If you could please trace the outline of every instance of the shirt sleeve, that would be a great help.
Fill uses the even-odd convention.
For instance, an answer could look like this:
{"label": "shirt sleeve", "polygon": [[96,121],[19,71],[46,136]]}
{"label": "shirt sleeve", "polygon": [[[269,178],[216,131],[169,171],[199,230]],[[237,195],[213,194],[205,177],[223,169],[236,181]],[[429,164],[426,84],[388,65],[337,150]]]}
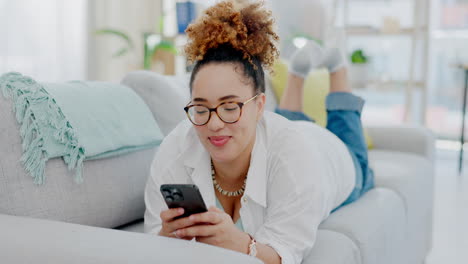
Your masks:
{"label": "shirt sleeve", "polygon": [[167,183],[173,183],[177,182],[182,183],[181,174],[176,172],[178,158],[181,152],[179,142],[185,138],[186,129],[185,124],[190,122],[182,122],[170,132],[164,139],[157,151],[151,165],[150,172],[146,185],[144,193],[144,200],[146,209],[144,215],[144,232],[151,234],[158,235],[162,226],[162,222],[160,216],[161,211],[169,209],[166,204],[160,191],[160,185]]}
{"label": "shirt sleeve", "polygon": [[159,232],[162,226],[162,222],[160,216],[160,212],[167,207],[159,189],[161,184],[159,182],[156,176],[155,172],[159,170],[158,153],[155,157],[151,166],[150,173],[145,189],[144,197],[145,203],[146,208],[144,216],[144,232],[146,233],[158,235]]}
{"label": "shirt sleeve", "polygon": [[327,193],[322,180],[323,174],[319,165],[321,160],[319,153],[314,150],[313,143],[306,143],[299,140],[294,140],[283,146],[269,163],[269,172],[267,203],[266,213],[264,223],[254,236],[258,242],[265,244],[273,248],[280,256],[283,264],[299,264],[307,253],[311,250],[315,242],[319,223],[328,215],[326,203]]}

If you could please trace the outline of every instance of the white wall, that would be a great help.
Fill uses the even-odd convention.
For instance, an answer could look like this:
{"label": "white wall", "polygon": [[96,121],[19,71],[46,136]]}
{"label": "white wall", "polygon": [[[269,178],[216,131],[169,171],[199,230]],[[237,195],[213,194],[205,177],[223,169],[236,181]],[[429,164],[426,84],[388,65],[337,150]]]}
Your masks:
{"label": "white wall", "polygon": [[[89,49],[88,62],[88,78],[92,80],[120,81],[125,74],[130,71],[143,68],[143,32],[153,32],[156,30],[159,17],[161,14],[161,0],[136,0],[132,1],[124,0],[98,0],[96,1],[89,1],[88,12]],[[125,43],[121,40],[113,36],[95,35],[95,30],[103,28],[114,28],[125,32],[129,34],[135,46],[134,51],[121,57],[116,58],[112,58],[112,54],[119,50]]]}
{"label": "white wall", "polygon": [[0,0],[0,74],[10,71],[16,71],[40,81],[63,81],[73,79],[82,79],[86,77],[86,35],[85,17],[87,0],[68,1],[58,0],[43,0],[39,1],[31,0]]}

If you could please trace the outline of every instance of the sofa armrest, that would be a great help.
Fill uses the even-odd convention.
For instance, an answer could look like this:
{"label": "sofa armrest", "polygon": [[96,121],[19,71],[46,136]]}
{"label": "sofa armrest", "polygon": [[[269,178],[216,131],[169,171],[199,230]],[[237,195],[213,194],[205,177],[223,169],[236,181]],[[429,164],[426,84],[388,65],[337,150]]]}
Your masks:
{"label": "sofa armrest", "polygon": [[0,214],[0,254],[2,263],[47,263],[51,264],[66,263],[80,264],[95,263],[110,263],[114,264],[125,263],[204,263],[262,263],[258,259],[236,252],[200,243],[163,237],[88,226],[53,221],[13,216]]}
{"label": "sofa armrest", "polygon": [[[405,263],[405,259],[407,258],[406,249],[410,246],[405,239],[407,232],[405,208],[404,202],[396,192],[385,188],[373,188],[362,196],[359,200],[343,207],[333,213],[320,224],[319,229],[333,231],[344,235],[354,242],[359,252],[360,261],[350,261],[354,258],[349,259],[348,263],[377,263],[382,264]],[[334,248],[328,248],[329,254],[333,254]],[[357,255],[355,254],[348,254],[351,256]]]}
{"label": "sofa armrest", "polygon": [[425,157],[432,161],[434,160],[435,144],[435,136],[429,129],[419,126],[410,126],[406,125],[404,126],[370,126],[366,127],[373,142],[376,149],[392,150],[397,151],[413,153],[424,156]]}

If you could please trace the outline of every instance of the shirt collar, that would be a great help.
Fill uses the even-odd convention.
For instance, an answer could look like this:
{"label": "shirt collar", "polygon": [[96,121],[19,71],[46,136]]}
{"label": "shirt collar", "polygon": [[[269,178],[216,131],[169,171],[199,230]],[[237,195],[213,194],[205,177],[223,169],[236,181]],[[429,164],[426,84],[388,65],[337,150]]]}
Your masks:
{"label": "shirt collar", "polygon": [[[251,158],[250,165],[247,177],[247,182],[246,186],[245,195],[250,197],[254,201],[261,206],[266,207],[267,174],[266,175],[267,158],[266,151],[265,136],[263,126],[257,124],[256,140],[252,152]],[[262,121],[258,123],[262,124]]]}
{"label": "shirt collar", "polygon": [[[211,168],[210,157],[208,152],[201,143],[192,126],[184,142],[185,150],[183,154],[184,165],[191,171],[190,175],[194,184],[196,184],[204,195],[205,202],[208,206],[215,205],[215,196],[214,189],[211,177]],[[267,160],[265,138],[265,132],[263,120],[257,125],[256,138],[252,152],[249,170],[247,176],[246,188],[244,195],[250,197],[253,201],[266,208],[266,201],[267,177],[266,172]]]}
{"label": "shirt collar", "polygon": [[183,156],[184,165],[188,171],[189,174],[194,184],[198,187],[200,191],[203,195],[204,201],[208,207],[214,205],[215,205],[215,198],[214,189],[211,177],[211,171],[210,156],[208,152],[201,143],[193,127],[191,127],[189,132],[186,138],[183,143],[185,147],[184,149]]}

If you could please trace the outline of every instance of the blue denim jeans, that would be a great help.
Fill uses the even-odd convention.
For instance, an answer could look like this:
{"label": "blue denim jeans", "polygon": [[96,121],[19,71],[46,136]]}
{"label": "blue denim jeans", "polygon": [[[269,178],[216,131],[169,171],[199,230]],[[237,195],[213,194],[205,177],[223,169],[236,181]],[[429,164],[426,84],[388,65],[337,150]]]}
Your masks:
{"label": "blue denim jeans", "polygon": [[[369,167],[368,160],[367,145],[364,136],[361,120],[361,114],[364,103],[363,99],[350,93],[342,92],[329,93],[326,99],[327,120],[327,124],[326,128],[342,140],[347,147],[354,163],[356,172],[356,180],[355,187],[345,202],[333,210],[334,211],[343,206],[355,201],[370,189],[374,187],[374,175],[373,170]],[[275,112],[291,120],[300,120],[313,122],[315,121],[302,112],[297,112],[276,108]]]}

